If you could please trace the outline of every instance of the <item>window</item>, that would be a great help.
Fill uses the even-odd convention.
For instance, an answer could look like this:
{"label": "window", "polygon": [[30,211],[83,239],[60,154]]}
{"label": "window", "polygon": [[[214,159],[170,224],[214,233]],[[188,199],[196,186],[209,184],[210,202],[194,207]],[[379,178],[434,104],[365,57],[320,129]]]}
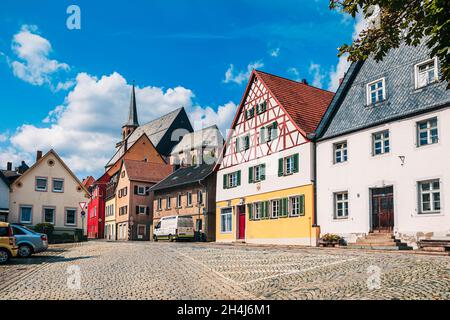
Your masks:
{"label": "window", "polygon": [[146,189],[146,187],[144,186],[135,186],[135,190],[137,195],[145,195],[147,194]]}
{"label": "window", "polygon": [[241,173],[241,171],[235,171],[237,172],[230,173],[223,176],[224,181],[223,182],[224,189],[226,189],[236,187],[240,185]]}
{"label": "window", "polygon": [[161,211],[162,209],[162,198],[158,198],[157,201],[157,210]]}
{"label": "window", "polygon": [[250,137],[251,136],[247,135],[243,137],[242,138],[243,149],[245,150],[248,150],[250,146]]}
{"label": "window", "polygon": [[55,208],[51,208],[47,207],[48,208],[44,208],[44,214],[43,212],[44,217],[43,217],[44,223],[49,223],[54,224],[55,212]]}
{"label": "window", "polygon": [[77,210],[72,208],[69,208],[65,210],[66,225],[75,225],[76,223],[76,214]]}
{"label": "window", "polygon": [[172,197],[168,196],[166,198],[166,209],[171,209],[171,198]]}
{"label": "window", "polygon": [[346,192],[340,192],[334,194],[335,207],[335,211],[334,215],[335,219],[347,218],[348,216],[348,193]]}
{"label": "window", "polygon": [[254,117],[254,109],[252,106],[250,109],[246,110],[245,116],[247,121],[249,119],[250,119]]}
{"label": "window", "polygon": [[180,194],[177,195],[177,200],[176,204],[177,208],[181,208],[182,202],[182,195]]}
{"label": "window", "polygon": [[192,194],[191,192],[187,192],[186,196],[187,198],[187,206],[192,206]]}
{"label": "window", "polygon": [[203,204],[203,192],[199,190],[197,193],[197,201],[199,205]]}
{"label": "window", "polygon": [[277,138],[278,136],[278,124],[277,122],[273,122],[271,125],[264,127],[263,126],[260,130],[260,142],[261,144],[264,143],[271,141]]}
{"label": "window", "polygon": [[265,164],[261,164],[253,167],[249,167],[249,183],[253,183],[266,180],[265,179]]}
{"label": "window", "polygon": [[127,206],[122,206],[124,207],[120,207],[119,210],[119,215],[126,215],[127,213]]}
{"label": "window", "polygon": [[260,202],[256,202],[258,203],[254,203],[254,216],[253,216],[255,220],[261,219],[262,215],[262,203]]}
{"label": "window", "polygon": [[221,233],[228,233],[232,232],[232,209],[230,208],[223,208],[225,209],[221,209],[220,220]]}
{"label": "window", "polygon": [[52,181],[52,190],[53,192],[57,192],[61,193],[64,192],[64,179],[60,179],[54,178]]}
{"label": "window", "polygon": [[368,84],[367,87],[367,104],[370,105],[384,100],[386,96],[385,83],[385,79],[383,78],[378,80],[377,80]]}
{"label": "window", "polygon": [[342,163],[347,161],[347,142],[341,142],[343,143],[338,143],[334,144],[334,163]]}
{"label": "window", "polygon": [[289,197],[289,206],[290,210],[289,215],[293,217],[302,216],[306,215],[305,214],[305,197],[306,196],[303,195],[299,196]]}
{"label": "window", "polygon": [[280,214],[280,200],[272,200],[271,203],[271,217],[274,218],[278,218]]}
{"label": "window", "polygon": [[32,207],[30,206],[20,206],[20,223],[26,223],[24,224],[31,223],[32,221]]}
{"label": "window", "polygon": [[137,214],[146,214],[147,212],[147,206],[142,205],[138,205],[140,206],[137,206]]}
{"label": "window", "polygon": [[418,147],[422,146],[437,143],[438,141],[438,137],[437,118],[434,118],[423,121],[417,123],[417,131]]}
{"label": "window", "polygon": [[138,226],[138,230],[137,235],[138,239],[143,239],[145,237],[146,233],[146,225],[139,224]]}
{"label": "window", "polygon": [[267,105],[267,101],[265,101],[263,102],[258,104],[257,107],[257,114],[260,114],[266,111]]}
{"label": "window", "polygon": [[416,89],[421,88],[430,84],[434,82],[438,81],[438,75],[437,68],[438,70],[437,58],[436,58],[429,60],[416,65],[415,68],[415,85]]}
{"label": "window", "polygon": [[378,155],[382,154],[389,153],[390,149],[389,132],[387,129],[386,131],[375,133],[372,135],[373,139],[373,155]]}
{"label": "window", "polygon": [[284,158],[280,158],[279,160],[278,171],[278,176],[284,176],[299,172],[299,154],[295,154]]}
{"label": "window", "polygon": [[38,191],[47,191],[47,178],[40,177],[36,177],[36,181],[35,190]]}
{"label": "window", "polygon": [[425,181],[418,183],[419,189],[419,201],[420,207],[419,214],[432,213],[438,212],[441,210],[440,195],[440,183],[439,178],[435,180]]}

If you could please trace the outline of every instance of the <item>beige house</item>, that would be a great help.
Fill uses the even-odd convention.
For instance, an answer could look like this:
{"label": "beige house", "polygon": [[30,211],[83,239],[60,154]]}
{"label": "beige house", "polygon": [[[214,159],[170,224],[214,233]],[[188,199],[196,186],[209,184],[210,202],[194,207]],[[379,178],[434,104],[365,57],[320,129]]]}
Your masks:
{"label": "beige house", "polygon": [[86,219],[82,217],[80,205],[81,202],[88,202],[89,198],[89,192],[53,149],[43,156],[41,151],[37,151],[36,163],[32,166],[11,185],[10,202],[10,213],[7,220],[12,223],[20,223],[26,225],[35,225],[41,223],[49,223],[54,225],[56,233],[71,233],[78,229],[83,229],[86,235]]}

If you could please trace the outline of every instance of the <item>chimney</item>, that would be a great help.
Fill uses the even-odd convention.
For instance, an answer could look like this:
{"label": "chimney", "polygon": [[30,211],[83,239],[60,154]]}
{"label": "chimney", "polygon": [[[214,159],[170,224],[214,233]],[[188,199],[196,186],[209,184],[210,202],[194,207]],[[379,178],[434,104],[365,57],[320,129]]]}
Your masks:
{"label": "chimney", "polygon": [[306,79],[302,79],[302,83],[306,85],[308,85],[308,83]]}
{"label": "chimney", "polygon": [[38,150],[36,153],[36,162],[40,160],[42,157],[42,151]]}
{"label": "chimney", "polygon": [[12,171],[12,163],[11,162],[7,162],[7,169],[8,171]]}

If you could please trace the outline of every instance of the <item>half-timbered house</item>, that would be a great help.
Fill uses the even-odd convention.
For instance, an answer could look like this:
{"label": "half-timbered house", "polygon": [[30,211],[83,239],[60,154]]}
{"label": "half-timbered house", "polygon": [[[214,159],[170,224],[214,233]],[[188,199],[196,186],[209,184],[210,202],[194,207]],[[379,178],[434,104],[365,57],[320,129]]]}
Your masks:
{"label": "half-timbered house", "polygon": [[254,70],[251,75],[245,92],[232,124],[218,169],[217,181],[216,238],[218,242],[226,242],[240,240],[245,242],[315,245],[318,232],[314,226],[315,222],[313,213],[314,201],[313,171],[314,151],[313,145],[307,136],[314,131],[332,98],[333,93],[308,85],[306,81],[298,82]]}

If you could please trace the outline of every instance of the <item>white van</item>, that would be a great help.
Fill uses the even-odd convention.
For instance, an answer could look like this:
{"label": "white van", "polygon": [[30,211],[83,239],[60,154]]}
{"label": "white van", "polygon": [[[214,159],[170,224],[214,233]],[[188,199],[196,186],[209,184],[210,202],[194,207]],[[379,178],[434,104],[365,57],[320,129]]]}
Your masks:
{"label": "white van", "polygon": [[168,216],[162,218],[157,224],[154,229],[154,234],[153,238],[155,242],[161,239],[167,239],[170,241],[181,239],[185,239],[194,240],[194,224],[192,216]]}

